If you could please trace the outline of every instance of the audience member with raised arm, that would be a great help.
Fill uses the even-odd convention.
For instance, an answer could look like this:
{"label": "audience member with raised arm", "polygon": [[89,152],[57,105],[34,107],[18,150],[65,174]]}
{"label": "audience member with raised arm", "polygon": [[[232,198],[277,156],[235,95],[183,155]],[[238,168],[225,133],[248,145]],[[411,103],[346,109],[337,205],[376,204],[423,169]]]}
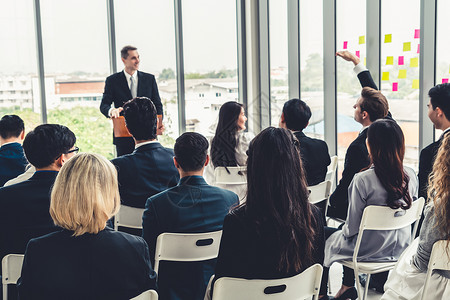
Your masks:
{"label": "audience member with raised arm", "polygon": [[[405,300],[419,300],[423,289],[433,244],[437,241],[442,240],[450,241],[450,156],[448,155],[450,151],[450,135],[447,134],[443,139],[435,160],[429,182],[428,194],[431,201],[425,208],[425,220],[421,228],[418,240],[418,245],[415,243],[408,248],[402,256],[394,269],[391,273],[385,287],[386,291],[382,298],[384,300],[402,299]],[[427,295],[426,299],[449,299],[450,295],[450,271],[437,270],[432,274],[430,286],[428,290],[433,294]],[[445,260],[450,259],[448,256],[441,258]]]}
{"label": "audience member with raised arm", "polygon": [[156,289],[156,275],[151,266],[147,244],[142,238],[113,230],[106,226],[106,221],[119,211],[120,204],[116,169],[109,161],[100,155],[84,153],[75,156],[64,165],[57,177],[51,194],[50,215],[56,225],[63,229],[32,240],[27,245],[21,277],[18,282],[19,297],[23,299],[130,299],[149,289]]}
{"label": "audience member with raised arm", "polygon": [[[364,208],[371,205],[388,206],[393,209],[409,209],[413,201],[417,198],[418,188],[417,178],[413,170],[403,165],[403,160],[405,152],[405,144],[403,132],[396,122],[389,120],[377,120],[368,128],[367,141],[371,165],[365,170],[355,175],[348,189],[349,199],[348,217],[341,230],[333,228],[327,228],[325,233],[328,237],[326,241],[324,267],[324,274],[322,280],[321,295],[325,295],[327,290],[328,269],[332,263],[344,260],[351,260],[355,246]],[[411,235],[411,227],[390,231],[369,231],[363,235],[359,252],[358,260],[365,261],[382,261],[397,260],[409,243]],[[354,287],[355,279],[353,270],[344,266],[344,274],[341,288],[337,293],[335,299],[357,299],[357,293]]]}
{"label": "audience member with raised arm", "polygon": [[215,280],[222,277],[233,277],[249,279],[273,279],[289,277],[300,273],[315,263],[322,264],[324,255],[324,229],[320,210],[309,202],[306,180],[299,152],[298,141],[291,132],[285,129],[269,127],[256,136],[250,144],[248,152],[248,193],[246,202],[230,212],[225,218],[223,232],[215,274]]}
{"label": "audience member with raised arm", "polygon": [[18,115],[4,115],[0,120],[0,188],[9,180],[23,173],[28,163],[23,151],[22,142],[24,138],[24,122]]}
{"label": "audience member with raised arm", "polygon": [[[173,161],[180,174],[181,178],[178,185],[149,198],[147,202],[143,217],[143,237],[149,243],[152,262],[154,258],[157,238],[159,234],[166,232],[187,233],[200,233],[216,231],[222,229],[224,218],[231,207],[239,205],[238,196],[230,191],[208,185],[202,177],[204,169],[209,161],[207,139],[198,133],[189,132],[181,135],[176,141],[174,149],[175,155]],[[161,261],[158,273],[158,288],[160,300],[199,300],[203,299],[208,281],[214,271],[216,259],[202,262],[173,262]]]}

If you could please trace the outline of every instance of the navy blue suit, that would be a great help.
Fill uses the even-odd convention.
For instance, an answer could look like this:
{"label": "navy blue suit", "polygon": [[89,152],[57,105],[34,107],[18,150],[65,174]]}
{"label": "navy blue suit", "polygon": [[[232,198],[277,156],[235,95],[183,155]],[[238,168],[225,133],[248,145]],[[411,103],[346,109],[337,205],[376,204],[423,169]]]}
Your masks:
{"label": "navy blue suit", "polygon": [[[183,177],[177,186],[156,195],[148,199],[143,217],[143,236],[149,246],[151,259],[154,260],[156,242],[158,235],[165,232],[186,233],[197,233],[217,231],[222,229],[224,218],[232,207],[239,204],[238,196],[230,191],[208,185],[201,176]],[[161,262],[158,277],[158,292],[161,300],[176,300],[203,299],[207,284],[214,271],[216,259],[202,262]]]}
{"label": "navy blue suit", "polygon": [[62,230],[32,240],[28,243],[21,277],[18,283],[19,297],[24,299],[130,299],[149,289],[156,289],[156,275],[151,266],[146,242],[141,238],[107,228],[96,234],[86,234],[74,237],[72,231]]}
{"label": "navy blue suit", "polygon": [[148,198],[154,195],[178,184],[179,178],[179,174],[173,162],[174,153],[172,149],[163,147],[159,142],[155,142],[141,146],[135,149],[133,153],[116,158],[111,161],[116,167],[118,171],[119,190],[122,204],[133,207],[140,208],[144,208]]}
{"label": "navy blue suit", "polygon": [[25,157],[23,149],[21,143],[9,143],[0,147],[0,187],[2,187],[7,181],[16,177],[24,172],[28,162]]}

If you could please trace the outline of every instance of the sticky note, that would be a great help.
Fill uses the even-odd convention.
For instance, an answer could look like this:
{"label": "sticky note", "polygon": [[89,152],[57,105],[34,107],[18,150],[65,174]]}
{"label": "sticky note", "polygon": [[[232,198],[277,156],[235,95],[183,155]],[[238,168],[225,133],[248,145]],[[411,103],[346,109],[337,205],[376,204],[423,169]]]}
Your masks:
{"label": "sticky note", "polygon": [[355,55],[359,58],[360,58],[360,51],[356,51]]}
{"label": "sticky note", "polygon": [[420,53],[420,44],[418,44],[417,49],[417,53]]}
{"label": "sticky note", "polygon": [[448,83],[449,81],[449,79],[447,78],[443,78],[442,81],[442,83]]}
{"label": "sticky note", "polygon": [[359,44],[365,44],[365,36],[359,36]]}
{"label": "sticky note", "polygon": [[403,45],[403,51],[411,51],[411,42],[404,42]]}
{"label": "sticky note", "polygon": [[420,38],[420,29],[415,29],[414,39],[415,38],[416,39]]}
{"label": "sticky note", "polygon": [[386,61],[386,65],[393,65],[394,60],[393,56],[387,56]]}
{"label": "sticky note", "polygon": [[411,58],[410,61],[410,67],[418,67],[418,57],[413,57],[415,58]]}
{"label": "sticky note", "polygon": [[393,82],[392,87],[392,91],[398,91],[398,82]]}
{"label": "sticky note", "polygon": [[404,56],[399,56],[398,59],[398,65],[404,65]]}
{"label": "sticky note", "polygon": [[345,41],[343,43],[343,48],[344,50],[348,49],[348,43],[349,42]]}
{"label": "sticky note", "polygon": [[392,41],[392,34],[386,34],[385,36],[384,43],[391,43]]}
{"label": "sticky note", "polygon": [[364,59],[364,64],[366,67],[366,56]]}
{"label": "sticky note", "polygon": [[419,79],[414,79],[412,84],[412,88],[415,89],[419,89]]}
{"label": "sticky note", "polygon": [[407,70],[405,69],[400,69],[399,71],[398,78],[402,79],[406,78],[407,72]]}
{"label": "sticky note", "polygon": [[388,81],[389,79],[389,72],[382,72],[382,81]]}

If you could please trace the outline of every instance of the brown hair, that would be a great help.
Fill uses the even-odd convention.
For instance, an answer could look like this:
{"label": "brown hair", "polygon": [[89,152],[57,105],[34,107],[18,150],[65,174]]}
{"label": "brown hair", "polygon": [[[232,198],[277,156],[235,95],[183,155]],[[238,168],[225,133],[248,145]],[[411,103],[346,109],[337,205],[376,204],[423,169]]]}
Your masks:
{"label": "brown hair", "polygon": [[379,91],[375,89],[368,87],[364,87],[361,92],[361,101],[360,105],[361,111],[366,111],[369,115],[370,121],[373,122],[379,119],[386,117],[388,113],[389,107],[387,100],[383,94]]}
{"label": "brown hair", "polygon": [[128,53],[129,50],[134,51],[132,50],[137,50],[137,48],[133,46],[129,45],[125,46],[121,49],[121,56],[124,60],[125,59],[127,58],[129,54]]}

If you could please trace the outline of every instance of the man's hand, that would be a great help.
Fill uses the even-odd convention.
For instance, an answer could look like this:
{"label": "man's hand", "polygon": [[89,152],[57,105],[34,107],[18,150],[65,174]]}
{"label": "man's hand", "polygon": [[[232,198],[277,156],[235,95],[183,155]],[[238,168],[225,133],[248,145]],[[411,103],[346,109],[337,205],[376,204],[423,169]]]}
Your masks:
{"label": "man's hand", "polygon": [[120,112],[123,111],[123,108],[121,107],[117,108],[115,108],[111,110],[110,115],[111,118],[118,118],[120,116]]}
{"label": "man's hand", "polygon": [[162,135],[164,133],[165,129],[164,125],[162,121],[162,115],[158,115],[157,120],[157,135]]}
{"label": "man's hand", "polygon": [[355,66],[360,63],[360,59],[354,54],[346,50],[344,51],[340,51],[336,52],[336,56],[342,57],[344,60],[353,62]]}

